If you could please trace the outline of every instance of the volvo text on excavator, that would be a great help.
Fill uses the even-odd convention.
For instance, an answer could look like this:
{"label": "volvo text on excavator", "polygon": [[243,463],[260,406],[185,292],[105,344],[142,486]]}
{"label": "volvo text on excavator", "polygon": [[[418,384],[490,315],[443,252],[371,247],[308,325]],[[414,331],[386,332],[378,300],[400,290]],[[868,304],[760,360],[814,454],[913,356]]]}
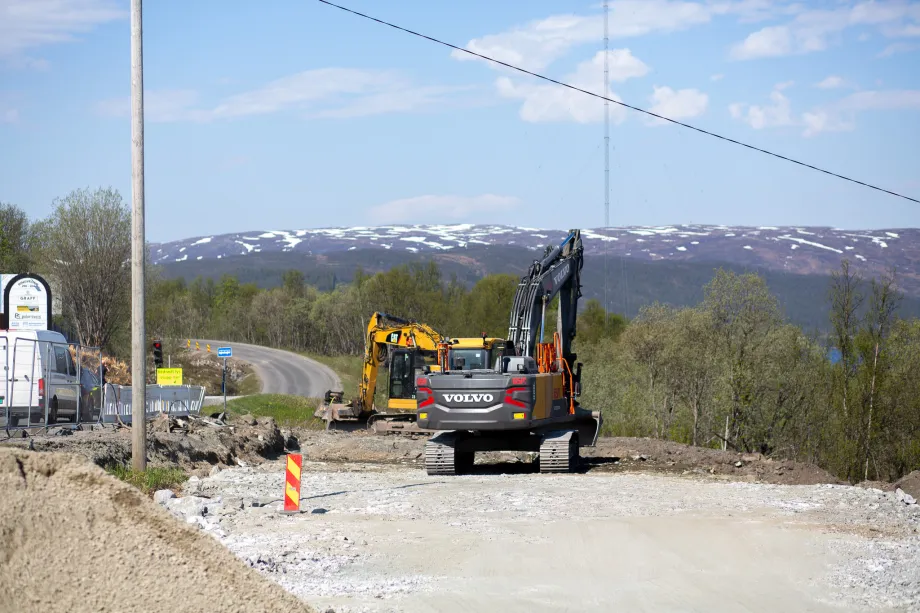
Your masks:
{"label": "volvo text on excavator", "polygon": [[[570,472],[578,466],[580,445],[594,446],[601,426],[601,414],[579,407],[582,365],[571,348],[576,332],[577,305],[581,294],[580,275],[583,264],[583,247],[579,229],[574,229],[559,246],[548,247],[542,259],[535,261],[518,285],[510,317],[508,341],[490,368],[459,371],[446,368],[417,377],[418,427],[437,431],[426,444],[425,458],[427,473],[443,475],[469,471],[477,451],[538,451],[540,472]],[[544,342],[547,306],[557,295],[559,299],[556,330],[552,341]]]}
{"label": "volvo text on excavator", "polygon": [[[462,369],[486,367],[493,359],[493,347],[504,347],[504,340],[486,337],[462,338],[446,337],[426,324],[375,311],[369,321],[365,337],[364,363],[356,397],[345,404],[342,391],[327,391],[322,404],[316,411],[315,416],[324,419],[329,430],[335,422],[366,422],[368,427],[379,433],[388,432],[423,432],[416,426],[416,378],[423,373],[440,371],[440,364],[450,359]],[[387,407],[383,410],[378,409],[374,402],[379,368],[385,365],[389,367]]]}

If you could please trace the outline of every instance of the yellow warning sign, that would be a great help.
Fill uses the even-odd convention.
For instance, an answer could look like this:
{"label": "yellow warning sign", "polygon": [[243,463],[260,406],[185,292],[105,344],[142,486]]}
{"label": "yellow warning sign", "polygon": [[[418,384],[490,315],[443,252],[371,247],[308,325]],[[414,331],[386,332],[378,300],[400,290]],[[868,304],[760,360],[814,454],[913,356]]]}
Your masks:
{"label": "yellow warning sign", "polygon": [[182,368],[162,368],[156,370],[157,376],[157,383],[160,385],[182,385]]}

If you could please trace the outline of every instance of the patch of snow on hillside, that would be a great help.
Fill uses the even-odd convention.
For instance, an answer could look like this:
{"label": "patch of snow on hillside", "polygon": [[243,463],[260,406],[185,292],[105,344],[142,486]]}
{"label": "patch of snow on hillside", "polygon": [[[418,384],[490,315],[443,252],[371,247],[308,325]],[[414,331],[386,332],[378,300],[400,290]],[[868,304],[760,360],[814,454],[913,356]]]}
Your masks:
{"label": "patch of snow on hillside", "polygon": [[682,252],[687,250],[687,248],[683,246],[679,246],[676,248],[678,251],[682,251]]}
{"label": "patch of snow on hillside", "polygon": [[866,261],[866,258],[863,256],[859,254],[855,254],[855,257],[860,260],[862,261]]}
{"label": "patch of snow on hillside", "polygon": [[627,232],[631,234],[635,234],[643,236],[653,236],[655,233],[649,230],[642,229],[640,230],[628,230]]}
{"label": "patch of snow on hillside", "polygon": [[852,246],[849,245],[845,246],[845,250],[851,250],[856,249]]}
{"label": "patch of snow on hillside", "polygon": [[354,246],[350,247],[349,246],[348,251],[356,250],[355,249],[357,248]]}
{"label": "patch of snow on hillside", "polygon": [[186,247],[181,247],[179,250],[180,253],[184,252],[186,249]]}
{"label": "patch of snow on hillside", "polygon": [[734,237],[737,235],[734,233],[727,233],[723,236],[728,237]]}
{"label": "patch of snow on hillside", "polygon": [[296,236],[301,237],[307,234],[307,231],[305,230],[297,230],[295,233]]}
{"label": "patch of snow on hillside", "polygon": [[255,247],[256,246],[252,245],[246,243],[242,241],[236,240],[238,241],[233,241],[241,245],[246,248],[246,253],[248,253],[252,251]]}
{"label": "patch of snow on hillside", "polygon": [[418,248],[412,247],[406,247],[406,250],[410,251],[414,253],[418,252]]}
{"label": "patch of snow on hillside", "polygon": [[800,228],[796,228],[796,232],[799,234],[815,236],[815,233],[806,231]]}
{"label": "patch of snow on hillside", "polygon": [[779,227],[769,226],[762,226],[757,228],[759,229],[757,230],[777,230],[781,229]]}
{"label": "patch of snow on hillside", "polygon": [[745,245],[743,248],[747,250],[752,250],[752,247],[749,245]]}
{"label": "patch of snow on hillside", "polygon": [[187,260],[188,255],[186,255],[188,254],[184,255],[180,258],[174,260],[177,262],[179,262]]}
{"label": "patch of snow on hillside", "polygon": [[793,241],[798,243],[820,248],[832,251],[838,253],[843,253],[843,251],[838,249],[804,239],[793,237],[789,235],[784,235],[779,237],[780,239]]}
{"label": "patch of snow on hillside", "polygon": [[199,245],[209,243],[211,242],[213,237],[207,237],[199,240],[191,244],[191,246]]}
{"label": "patch of snow on hillside", "polygon": [[[610,241],[616,241],[619,239],[616,237],[610,236],[597,233],[590,230],[582,230],[582,235],[586,238],[603,241],[609,242]],[[653,233],[649,233],[648,235],[653,235]],[[635,233],[641,233],[639,232],[632,232]]]}
{"label": "patch of snow on hillside", "polygon": [[793,244],[792,246],[791,244],[791,249],[794,250],[795,250],[799,248],[799,245],[795,244]]}
{"label": "patch of snow on hillside", "polygon": [[548,235],[544,234],[533,234],[532,236],[536,238],[540,238],[544,239],[548,238]]}
{"label": "patch of snow on hillside", "polygon": [[699,241],[691,241],[691,245],[698,245],[700,244]]}
{"label": "patch of snow on hillside", "polygon": [[217,259],[222,259],[223,255],[221,254],[217,256]]}
{"label": "patch of snow on hillside", "polygon": [[896,233],[886,231],[885,234],[890,237],[895,238],[899,238],[899,235]]}
{"label": "patch of snow on hillside", "polygon": [[272,238],[275,236],[275,232],[268,231],[258,236],[260,237],[257,238]]}
{"label": "patch of snow on hillside", "polygon": [[197,256],[196,260],[201,260],[203,256]]}

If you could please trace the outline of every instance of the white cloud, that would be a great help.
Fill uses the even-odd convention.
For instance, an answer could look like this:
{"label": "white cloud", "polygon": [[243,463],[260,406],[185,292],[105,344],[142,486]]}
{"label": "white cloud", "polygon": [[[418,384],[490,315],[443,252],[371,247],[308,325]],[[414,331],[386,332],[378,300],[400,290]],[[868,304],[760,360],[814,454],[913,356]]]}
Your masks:
{"label": "white cloud", "polygon": [[798,115],[792,111],[790,100],[779,89],[774,89],[770,96],[772,104],[761,106],[736,103],[730,105],[729,111],[733,118],[743,121],[755,129],[795,126],[803,127],[802,136],[812,137],[825,132],[851,131],[855,129],[857,114],[869,111],[920,111],[920,90],[881,90],[863,91],[851,94],[837,101]]}
{"label": "white cloud", "polygon": [[0,59],[13,66],[27,68],[43,68],[47,66],[46,60],[26,56],[27,51],[47,45],[76,41],[78,34],[89,32],[98,25],[127,17],[128,12],[122,2],[111,0],[0,0]]}
{"label": "white cloud", "polygon": [[[661,87],[655,86],[651,99],[652,105],[649,111],[668,118],[678,120],[696,117],[704,113],[708,106],[708,96],[696,89],[684,89],[676,91],[669,87]],[[656,118],[649,118],[649,123],[653,125],[660,125],[668,123],[663,120]]]}
{"label": "white cloud", "polygon": [[841,77],[833,75],[827,77],[821,81],[815,84],[815,87],[822,89],[835,89],[843,87],[846,85],[846,81]]}
{"label": "white cloud", "polygon": [[[528,81],[515,82],[510,77],[501,77],[495,82],[501,97],[524,100],[520,112],[520,117],[527,122],[572,121],[583,123],[602,121],[604,117],[604,101],[555,84],[534,84]],[[621,82],[646,75],[650,70],[646,64],[634,56],[629,49],[608,50],[609,80],[615,82]],[[603,95],[603,74],[604,52],[599,52],[590,60],[580,63],[572,74],[566,76],[563,81],[576,87]],[[610,118],[618,124],[626,118],[626,110],[618,105],[610,105]],[[606,96],[613,100],[622,100],[613,92],[608,90]]]}
{"label": "white cloud", "polygon": [[794,85],[794,81],[784,81],[786,82],[777,83],[774,87],[775,90],[780,91],[786,90]]}
{"label": "white cloud", "polygon": [[739,103],[734,103],[729,106],[729,112],[733,118],[741,120],[757,130],[772,127],[790,126],[795,124],[791,110],[791,103],[778,86],[771,92],[770,97],[772,104],[762,106]]}
{"label": "white cloud", "polygon": [[733,59],[742,60],[803,54],[824,50],[841,39],[841,33],[846,29],[859,26],[875,28],[885,37],[896,38],[920,35],[920,3],[903,0],[870,0],[856,3],[845,2],[846,6],[828,10],[808,10],[798,13],[793,20],[786,24],[765,27],[748,35],[744,40],[731,48],[730,55]]}
{"label": "white cloud", "polygon": [[722,80],[724,78],[724,74],[715,74],[710,77],[710,80],[714,82]]}
{"label": "white cloud", "polygon": [[466,220],[478,213],[493,217],[497,211],[519,206],[520,201],[517,197],[483,194],[476,196],[444,195],[426,195],[394,200],[372,207],[369,212],[372,219],[376,222],[392,222],[423,221],[430,219]]}
{"label": "white cloud", "polygon": [[[291,111],[300,112],[312,117],[356,117],[398,112],[417,111],[447,104],[457,104],[450,95],[465,88],[450,87],[418,86],[399,73],[345,68],[324,68],[306,71],[278,79],[256,89],[228,96],[210,106],[199,104],[200,97],[197,92],[189,90],[152,91],[145,93],[145,119],[156,122],[191,121],[201,122]],[[128,99],[105,100],[98,105],[99,113],[124,117],[129,112]]]}
{"label": "white cloud", "polygon": [[920,44],[903,42],[895,42],[897,43],[892,43],[886,46],[876,57],[881,58],[888,57],[896,54],[909,52],[920,49]]}
{"label": "white cloud", "polygon": [[[787,14],[798,10],[796,5],[788,5],[767,0],[716,0],[704,2],[677,0],[612,0],[609,5],[609,37],[614,40],[642,36],[653,33],[666,33],[684,30],[708,23],[718,15],[735,15],[744,21],[755,21],[777,14]],[[543,69],[575,47],[587,43],[595,43],[603,37],[603,14],[599,12],[591,15],[555,15],[523,24],[502,32],[472,39],[466,46],[468,50],[533,71]],[[451,54],[454,59],[485,61],[455,49]]]}

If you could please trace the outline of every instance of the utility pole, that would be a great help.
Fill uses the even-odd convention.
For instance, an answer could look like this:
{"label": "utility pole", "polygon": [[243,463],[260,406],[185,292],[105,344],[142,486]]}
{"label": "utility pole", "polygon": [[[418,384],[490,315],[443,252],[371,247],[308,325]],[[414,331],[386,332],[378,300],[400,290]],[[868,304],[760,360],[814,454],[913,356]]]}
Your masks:
{"label": "utility pole", "polygon": [[132,339],[132,463],[134,470],[141,471],[146,470],[146,352],[145,329],[145,244],[144,209],[144,140],[142,22],[142,0],[131,0],[130,14],[131,30],[131,104],[132,126],[132,311],[131,319]]}

